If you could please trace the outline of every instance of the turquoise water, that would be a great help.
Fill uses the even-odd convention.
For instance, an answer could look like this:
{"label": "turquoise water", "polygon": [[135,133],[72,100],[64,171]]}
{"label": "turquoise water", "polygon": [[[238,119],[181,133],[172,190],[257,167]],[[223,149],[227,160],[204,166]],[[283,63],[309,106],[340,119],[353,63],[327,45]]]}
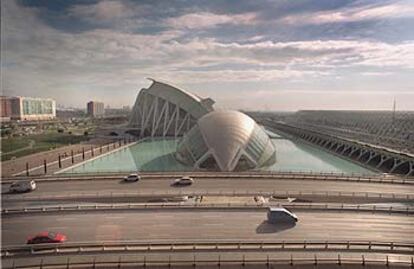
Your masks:
{"label": "turquoise water", "polygon": [[[64,171],[64,173],[82,173],[105,172],[156,171],[191,171],[192,168],[184,165],[175,160],[173,155],[177,145],[177,141],[173,139],[165,139],[161,140],[147,140],[86,162]],[[302,143],[290,140],[278,134],[268,131],[276,148],[276,163],[269,167],[260,169],[270,171],[320,172],[370,174],[374,172],[309,145]]]}
{"label": "turquoise water", "polygon": [[276,163],[269,167],[261,170],[280,171],[309,172],[345,173],[350,174],[350,173],[363,174],[372,174],[375,172],[331,154],[318,148],[302,142],[291,140],[279,134],[266,130],[269,136],[273,137],[272,141],[276,148]]}
{"label": "turquoise water", "polygon": [[176,161],[173,155],[177,146],[177,142],[171,139],[165,140],[144,141],[89,161],[65,171],[63,173],[82,173],[105,172],[157,171],[191,171],[191,167],[187,167]]}

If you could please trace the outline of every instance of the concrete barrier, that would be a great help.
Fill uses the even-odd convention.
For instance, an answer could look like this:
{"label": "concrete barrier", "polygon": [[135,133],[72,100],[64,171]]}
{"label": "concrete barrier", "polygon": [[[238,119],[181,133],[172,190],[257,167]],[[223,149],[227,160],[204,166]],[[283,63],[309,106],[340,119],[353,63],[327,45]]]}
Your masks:
{"label": "concrete barrier", "polygon": [[141,203],[137,204],[128,204],[88,205],[51,206],[15,208],[2,208],[2,216],[9,216],[21,214],[35,214],[39,213],[43,214],[52,213],[80,211],[98,211],[133,210],[149,210],[153,209],[176,210],[251,210],[261,210],[265,211],[270,206],[282,206],[292,210],[298,210],[339,211],[348,211],[402,214],[409,215],[414,214],[414,207],[389,206],[367,205],[343,204],[331,204],[309,203],[287,203],[289,204],[271,203],[259,204],[255,203],[233,204],[229,203],[221,204],[196,204],[166,203]]}

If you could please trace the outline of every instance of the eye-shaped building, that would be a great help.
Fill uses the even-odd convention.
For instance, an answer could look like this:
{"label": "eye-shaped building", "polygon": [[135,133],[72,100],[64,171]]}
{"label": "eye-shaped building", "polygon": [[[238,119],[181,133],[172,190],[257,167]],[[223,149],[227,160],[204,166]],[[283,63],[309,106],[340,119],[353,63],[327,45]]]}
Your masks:
{"label": "eye-shaped building", "polygon": [[133,109],[130,126],[138,129],[141,137],[149,136],[154,137],[181,137],[175,156],[177,160],[198,170],[229,171],[240,171],[253,169],[273,164],[276,160],[276,154],[274,146],[264,129],[251,118],[245,114],[237,111],[226,111],[214,110],[213,106],[214,100],[201,98],[171,85],[153,80],[153,84],[147,89],[143,89],[138,96]]}
{"label": "eye-shaped building", "polygon": [[269,165],[274,163],[276,159],[274,146],[266,133],[252,118],[238,111],[215,111],[207,114],[198,120],[196,125],[187,133],[184,136],[178,146],[176,154],[176,158],[180,161],[197,169],[203,169],[221,171],[240,171],[247,170]]}

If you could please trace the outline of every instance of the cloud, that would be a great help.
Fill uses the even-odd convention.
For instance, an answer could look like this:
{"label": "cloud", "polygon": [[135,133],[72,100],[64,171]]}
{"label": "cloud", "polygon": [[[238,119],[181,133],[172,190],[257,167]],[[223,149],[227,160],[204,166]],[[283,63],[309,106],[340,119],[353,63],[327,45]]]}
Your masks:
{"label": "cloud", "polygon": [[76,5],[72,6],[69,10],[69,15],[74,16],[80,18],[87,19],[91,21],[109,21],[115,19],[122,18],[126,18],[135,15],[136,10],[133,10],[131,6],[129,6],[122,1],[104,0],[105,1],[100,1],[94,4],[86,5]]}
{"label": "cloud", "polygon": [[392,72],[362,72],[361,75],[366,76],[389,76],[395,74]]}
{"label": "cloud", "polygon": [[236,15],[218,14],[211,13],[207,12],[201,12],[199,13],[192,13],[183,15],[178,17],[174,17],[166,19],[165,24],[171,27],[181,29],[197,29],[210,28],[225,24],[254,24],[256,16],[255,13],[248,13]]}
{"label": "cloud", "polygon": [[173,81],[179,83],[201,83],[211,81],[221,82],[262,81],[271,81],[283,79],[295,79],[305,77],[318,77],[329,74],[329,72],[307,71],[277,69],[265,70],[246,69],[244,70],[220,70],[204,72],[192,71],[160,72],[156,75],[168,81]]}
{"label": "cloud", "polygon": [[318,65],[333,68],[340,66],[362,65],[367,66],[395,66],[403,68],[414,68],[414,41],[396,45],[392,45],[380,42],[357,41],[343,40],[330,40],[324,41],[320,40],[310,41],[280,42],[274,42],[268,41],[245,44],[234,43],[221,43],[211,39],[194,39],[189,42],[183,43],[176,42],[166,45],[162,45],[164,50],[172,57],[179,59],[184,55],[188,57],[180,60],[181,61],[188,59],[192,60],[186,64],[196,66],[229,62],[236,63],[270,65],[307,65],[310,69]]}
{"label": "cloud", "polygon": [[[284,41],[271,41],[266,33],[256,32],[243,42],[235,41],[225,42],[212,36],[204,37],[190,34],[199,29],[220,31],[220,25],[227,25],[230,29],[227,35],[232,39],[231,27],[261,23],[256,18],[256,13],[229,14],[225,15],[206,12],[192,13],[159,21],[160,26],[169,23],[167,30],[149,34],[121,31],[110,27],[72,33],[58,30],[42,20],[38,9],[18,5],[11,1],[6,1],[2,6],[2,22],[4,26],[2,34],[2,88],[10,94],[46,96],[56,98],[58,102],[83,103],[85,99],[103,96],[110,102],[120,104],[130,103],[140,86],[149,84],[143,78],[150,77],[160,78],[183,84],[194,83],[203,86],[213,83],[226,83],[229,87],[222,86],[213,88],[224,95],[239,83],[251,84],[267,83],[272,86],[268,91],[273,91],[276,84],[291,85],[295,83],[302,83],[304,89],[315,87],[327,87],[334,77],[340,77],[347,81],[347,72],[352,76],[359,70],[357,74],[367,79],[386,77],[388,81],[399,73],[410,72],[414,69],[414,41],[391,44],[375,40],[356,40],[334,39]],[[84,18],[89,17],[94,21],[129,20],[132,16],[125,19],[122,12],[130,13],[124,8],[129,7],[127,2],[119,2],[103,1],[93,5],[91,10],[71,7],[71,13]],[[410,91],[410,79],[399,83]],[[129,10],[138,10],[138,7],[130,7]]]}
{"label": "cloud", "polygon": [[362,6],[343,8],[336,11],[325,11],[291,15],[282,18],[278,21],[288,24],[315,24],[338,23],[352,22],[368,20],[391,18],[414,17],[414,3],[402,3],[400,4],[376,5]]}

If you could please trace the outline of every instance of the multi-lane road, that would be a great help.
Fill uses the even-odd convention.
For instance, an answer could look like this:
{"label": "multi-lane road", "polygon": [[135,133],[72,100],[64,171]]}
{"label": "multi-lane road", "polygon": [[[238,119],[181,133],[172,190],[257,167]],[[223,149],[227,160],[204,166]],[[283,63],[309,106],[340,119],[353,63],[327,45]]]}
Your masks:
{"label": "multi-lane road", "polygon": [[[9,183],[2,182],[2,209],[22,208],[28,212],[13,213],[2,211],[2,246],[25,245],[26,238],[41,231],[57,231],[66,234],[70,243],[137,240],[148,243],[182,241],[196,244],[202,241],[281,241],[363,241],[405,243],[413,243],[410,235],[414,233],[414,217],[411,213],[414,194],[414,184],[356,181],[358,180],[325,180],[297,178],[283,178],[239,177],[227,178],[218,174],[217,177],[196,178],[193,185],[185,187],[170,186],[175,177],[155,176],[144,177],[138,182],[128,183],[122,182],[122,177],[109,179],[92,179],[64,180],[60,178],[39,180],[35,191],[22,194],[8,194]],[[266,207],[243,207],[243,203],[239,203],[237,207],[201,208],[197,206],[182,207],[179,203],[174,207],[141,207],[116,210],[83,209],[79,207],[65,211],[48,211],[32,212],[29,207],[47,205],[57,208],[66,203],[71,205],[95,203],[108,204],[120,202],[131,203],[138,202],[134,197],[162,197],[194,193],[201,196],[218,195],[250,196],[253,203],[253,196],[262,193],[282,193],[296,194],[288,197],[300,197],[312,202],[321,201],[333,203],[338,209],[332,210],[319,209],[313,210],[297,207],[293,209],[300,221],[294,225],[281,224],[275,225],[266,222]],[[369,203],[384,204],[391,210],[381,211],[339,210],[343,202],[357,204]],[[402,201],[408,210],[398,213],[391,211]],[[34,260],[28,257],[22,257],[22,261],[30,262]],[[322,200],[324,193],[329,194],[329,199]],[[396,254],[382,249],[379,253]],[[271,251],[266,251],[267,256],[277,254]],[[118,196],[124,199],[105,199]],[[234,202],[238,199],[228,199],[229,203]],[[91,200],[83,199],[90,194]],[[13,259],[6,259],[9,265]],[[58,254],[50,258],[60,258]],[[100,200],[95,197],[107,197]],[[376,255],[373,251],[368,255]],[[106,252],[102,257],[110,255]],[[264,253],[256,253],[257,257]],[[201,202],[191,201],[196,204]]]}
{"label": "multi-lane road", "polygon": [[311,211],[296,210],[299,220],[296,225],[288,225],[284,224],[274,225],[266,223],[266,211],[262,209],[252,210],[225,210],[221,209],[213,210],[176,210],[134,210],[118,212],[76,212],[67,214],[49,213],[38,215],[15,215],[3,217],[2,224],[2,246],[24,244],[27,237],[43,230],[63,232],[72,242],[91,241],[140,240],[151,242],[162,240],[187,240],[191,241],[227,239],[240,240],[336,240],[402,242],[411,240],[408,235],[414,234],[414,217],[401,214],[390,214],[353,212]]}
{"label": "multi-lane road", "polygon": [[135,193],[145,194],[162,193],[170,193],[168,194],[187,192],[208,193],[233,192],[241,194],[245,193],[264,192],[315,192],[376,193],[402,195],[414,195],[414,185],[402,184],[372,183],[360,182],[311,180],[279,179],[249,179],[245,178],[237,179],[215,178],[200,178],[195,180],[193,186],[181,187],[171,187],[172,179],[143,179],[135,183],[124,183],[122,179],[98,180],[54,181],[37,182],[38,189],[33,192],[22,194],[9,194],[8,191],[9,184],[2,184],[2,193],[3,203],[17,199],[44,196],[44,197],[85,194]]}

